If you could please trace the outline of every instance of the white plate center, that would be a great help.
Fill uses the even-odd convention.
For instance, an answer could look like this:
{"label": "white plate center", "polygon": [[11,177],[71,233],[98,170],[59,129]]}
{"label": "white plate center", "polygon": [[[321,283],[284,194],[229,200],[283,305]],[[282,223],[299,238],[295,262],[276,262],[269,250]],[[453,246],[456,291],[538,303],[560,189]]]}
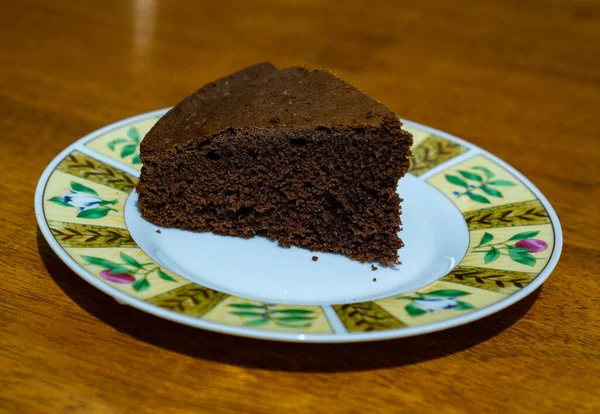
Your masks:
{"label": "white plate center", "polygon": [[[403,231],[399,234],[406,246],[399,251],[401,265],[390,267],[377,266],[378,270],[372,272],[370,264],[353,261],[343,255],[310,251],[295,247],[289,249],[278,247],[276,243],[262,236],[249,239],[214,235],[210,233],[197,233],[157,226],[141,218],[137,205],[137,193],[133,191],[127,202],[125,213],[126,224],[136,243],[151,257],[166,268],[196,283],[226,293],[273,303],[302,304],[337,304],[372,300],[414,290],[432,283],[450,271],[463,258],[470,238],[464,218],[451,201],[427,183],[409,174],[399,182],[398,192],[403,199],[402,208]],[[312,262],[312,256],[318,256],[318,262]]]}

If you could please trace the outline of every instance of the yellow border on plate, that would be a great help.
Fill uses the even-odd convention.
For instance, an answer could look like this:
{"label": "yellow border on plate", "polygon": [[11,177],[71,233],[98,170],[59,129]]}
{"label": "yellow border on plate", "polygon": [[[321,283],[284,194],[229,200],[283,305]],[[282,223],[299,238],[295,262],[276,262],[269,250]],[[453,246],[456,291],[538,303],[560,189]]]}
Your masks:
{"label": "yellow border on plate", "polygon": [[[445,321],[488,307],[522,290],[536,279],[547,265],[555,246],[555,232],[548,213],[534,193],[514,174],[484,154],[478,154],[432,175],[433,170],[469,151],[466,145],[412,125],[408,128],[415,137],[410,173],[419,176],[428,173],[426,181],[451,199],[463,214],[469,227],[470,241],[467,255],[451,272],[432,284],[412,292],[367,302],[333,306],[333,315],[340,319],[332,324],[332,313],[322,306],[270,304],[233,296],[197,285],[159,266],[136,245],[126,230],[123,214],[124,202],[138,180],[134,176],[77,150],[70,152],[50,174],[44,189],[44,218],[56,240],[72,259],[99,280],[127,295],[163,309],[215,323],[269,331],[320,334],[336,334],[333,325],[340,321],[348,333],[395,330]],[[134,120],[86,142],[85,147],[125,165],[139,170],[141,166],[135,158],[144,135],[159,117],[138,121]],[[99,212],[100,217],[80,215],[82,202],[94,202],[94,208],[111,208],[107,213]],[[79,191],[82,187],[72,185],[73,181],[86,188],[88,193]],[[64,197],[77,192],[75,201]]]}

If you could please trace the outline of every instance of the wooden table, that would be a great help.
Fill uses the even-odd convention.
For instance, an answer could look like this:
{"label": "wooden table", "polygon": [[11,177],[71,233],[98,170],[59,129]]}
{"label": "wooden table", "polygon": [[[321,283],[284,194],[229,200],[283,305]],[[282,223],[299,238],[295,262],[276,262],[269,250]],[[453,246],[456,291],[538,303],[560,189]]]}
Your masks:
{"label": "wooden table", "polygon": [[[326,3],[312,0],[221,2],[206,4],[152,0],[88,2],[22,0],[1,6],[0,107],[2,179],[0,183],[1,260],[0,323],[0,410],[8,413],[37,412],[348,412],[590,412],[600,410],[599,224],[600,104],[600,3],[591,1],[454,1],[372,2],[370,7],[357,0]],[[44,167],[57,153],[82,135],[121,118],[172,105],[207,81],[265,59],[281,66],[300,64],[328,68],[383,101],[402,116],[461,136],[500,156],[528,176],[556,207],[565,235],[564,253],[553,275],[535,294],[502,312],[466,326],[420,337],[375,343],[340,345],[285,344],[231,337],[177,325],[118,304],[71,272],[52,252],[37,228],[33,211],[33,189]]]}

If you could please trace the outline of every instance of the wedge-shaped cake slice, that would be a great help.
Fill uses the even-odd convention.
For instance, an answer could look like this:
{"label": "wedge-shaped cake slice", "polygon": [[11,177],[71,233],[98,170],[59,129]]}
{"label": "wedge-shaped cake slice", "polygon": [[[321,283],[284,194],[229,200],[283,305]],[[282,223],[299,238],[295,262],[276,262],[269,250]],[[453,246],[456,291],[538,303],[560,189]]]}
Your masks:
{"label": "wedge-shaped cake slice", "polygon": [[182,101],[157,122],[141,144],[142,173],[138,187],[139,204],[144,218],[158,225],[247,238],[257,235],[269,237],[285,247],[293,245],[316,251],[343,253],[352,259],[390,264],[398,262],[398,249],[404,245],[397,234],[401,229],[400,199],[396,192],[398,180],[407,172],[412,136],[402,129],[398,117],[385,106],[327,71],[296,67],[279,70],[267,62],[210,83]]}

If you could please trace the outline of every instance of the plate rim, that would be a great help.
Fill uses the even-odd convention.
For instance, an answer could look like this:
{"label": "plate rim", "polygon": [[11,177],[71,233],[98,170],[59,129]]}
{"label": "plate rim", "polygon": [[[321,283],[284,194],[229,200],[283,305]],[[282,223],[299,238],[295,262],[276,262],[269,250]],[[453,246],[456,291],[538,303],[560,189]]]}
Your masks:
{"label": "plate rim", "polygon": [[[44,213],[43,200],[44,191],[49,178],[61,161],[81,144],[82,145],[111,130],[133,123],[164,115],[171,108],[164,108],[126,118],[98,129],[76,140],[61,151],[48,163],[37,182],[34,198],[34,208],[38,226],[47,243],[57,256],[76,274],[96,288],[112,297],[121,305],[128,305],[150,314],[178,323],[215,332],[237,336],[288,342],[321,343],[339,343],[366,342],[422,335],[467,324],[498,312],[518,302],[538,289],[547,279],[556,267],[562,253],[563,243],[562,228],[557,214],[549,201],[537,187],[517,169],[490,152],[474,144],[446,132],[409,120],[401,119],[404,126],[416,128],[460,144],[469,149],[478,151],[480,155],[484,155],[518,178],[537,198],[546,210],[554,232],[554,243],[551,255],[544,268],[528,285],[516,292],[484,308],[448,319],[428,324],[386,330],[366,332],[298,333],[270,331],[223,324],[189,316],[165,309],[128,295],[99,280],[72,259],[54,237],[51,232]],[[130,168],[117,162],[118,168],[125,172],[129,172]],[[446,166],[451,159],[434,167]]]}

